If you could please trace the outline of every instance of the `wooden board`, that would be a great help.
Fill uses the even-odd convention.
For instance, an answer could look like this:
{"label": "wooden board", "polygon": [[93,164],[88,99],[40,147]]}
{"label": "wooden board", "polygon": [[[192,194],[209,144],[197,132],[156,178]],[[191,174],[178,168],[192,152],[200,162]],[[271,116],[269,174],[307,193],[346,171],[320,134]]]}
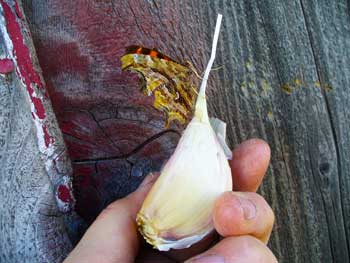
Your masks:
{"label": "wooden board", "polygon": [[[19,6],[11,2],[0,1],[1,22],[0,27],[1,32],[0,39],[1,74],[0,81],[0,228],[0,262],[61,262],[72,247],[72,242],[65,221],[70,221],[74,218],[72,188],[71,179],[72,171],[58,125],[43,81],[31,38],[29,29]],[[11,62],[12,67],[4,67],[4,61]]]}
{"label": "wooden board", "polygon": [[349,165],[350,129],[350,112],[346,109],[350,102],[348,91],[350,83],[350,7],[348,1],[283,0],[236,1],[109,1],[28,0],[23,4],[49,94],[73,164],[77,212],[88,224],[111,201],[133,190],[149,170],[158,169],[176,144],[181,127],[174,125],[171,131],[164,131],[162,114],[152,108],[152,99],[143,97],[139,92],[140,82],[134,74],[121,72],[119,59],[127,45],[136,44],[157,48],[166,54],[181,61],[190,60],[201,73],[209,57],[211,41],[217,12],[223,13],[224,17],[215,65],[223,67],[212,73],[209,81],[210,113],[228,122],[228,137],[231,148],[247,138],[258,137],[267,140],[272,150],[272,161],[260,193],[268,200],[276,214],[276,224],[269,245],[281,262],[349,262],[350,248],[350,169]]}

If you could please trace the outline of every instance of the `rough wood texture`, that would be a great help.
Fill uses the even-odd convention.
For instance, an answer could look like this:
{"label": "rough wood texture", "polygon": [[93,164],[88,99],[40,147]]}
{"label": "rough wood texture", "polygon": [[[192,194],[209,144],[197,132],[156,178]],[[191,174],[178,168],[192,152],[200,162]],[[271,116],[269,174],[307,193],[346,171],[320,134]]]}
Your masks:
{"label": "rough wood texture", "polygon": [[[78,213],[88,222],[110,201],[133,190],[149,169],[158,169],[174,147],[178,137],[175,132],[163,132],[162,116],[151,107],[151,99],[146,99],[138,93],[139,83],[134,75],[121,72],[119,59],[126,45],[137,44],[156,48],[181,61],[190,60],[201,72],[209,56],[211,39],[217,12],[223,13],[224,17],[216,63],[221,69],[213,73],[209,83],[210,109],[212,114],[228,122],[228,137],[232,147],[247,138],[259,137],[268,141],[272,150],[271,165],[260,192],[271,204],[276,214],[276,225],[269,245],[281,262],[349,262],[350,248],[350,173],[349,160],[350,136],[349,95],[347,91],[350,84],[350,5],[348,1],[302,0],[218,1],[112,1],[27,0],[25,10],[51,99],[73,163]],[[18,242],[25,247],[30,245]]]}
{"label": "rough wood texture", "polygon": [[3,74],[0,79],[0,164],[1,168],[0,179],[0,262],[58,262],[62,260],[72,247],[72,243],[68,235],[67,226],[64,221],[70,221],[74,214],[71,210],[73,206],[70,178],[72,170],[68,160],[62,137],[49,100],[37,61],[29,31],[20,5],[13,1],[0,1],[0,28],[1,32],[0,43],[0,54],[2,62],[11,61],[13,66],[1,68]]}

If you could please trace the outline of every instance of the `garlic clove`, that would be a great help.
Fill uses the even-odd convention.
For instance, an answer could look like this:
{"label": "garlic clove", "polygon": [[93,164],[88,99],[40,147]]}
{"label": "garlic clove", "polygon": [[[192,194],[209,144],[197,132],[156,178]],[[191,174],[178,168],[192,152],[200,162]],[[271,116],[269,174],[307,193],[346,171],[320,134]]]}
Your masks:
{"label": "garlic clove", "polygon": [[212,54],[203,78],[195,107],[194,117],[186,128],[173,154],[162,169],[159,177],[146,197],[136,219],[140,231],[147,241],[159,250],[163,250],[187,248],[207,235],[214,230],[212,219],[213,206],[216,199],[224,192],[232,189],[232,183],[231,170],[226,157],[230,152],[225,142],[226,125],[216,118],[210,122],[208,115],[205,92],[207,79],[215,57],[216,44],[222,17],[219,14],[214,36]]}
{"label": "garlic clove", "polygon": [[232,182],[231,171],[225,154],[216,136],[214,131],[209,123],[201,121],[195,116],[184,132],[178,144],[174,153],[163,168],[160,176],[148,194],[137,217],[137,222],[143,235],[148,242],[160,250],[167,250],[170,248],[184,248],[188,247],[201,239],[213,230],[212,215],[214,203],[218,196],[222,193],[232,189]]}

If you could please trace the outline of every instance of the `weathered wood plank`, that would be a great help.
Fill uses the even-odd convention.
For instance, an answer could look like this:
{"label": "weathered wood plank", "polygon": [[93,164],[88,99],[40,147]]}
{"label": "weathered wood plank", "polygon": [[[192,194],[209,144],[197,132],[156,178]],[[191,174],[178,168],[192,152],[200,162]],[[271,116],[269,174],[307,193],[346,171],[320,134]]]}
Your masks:
{"label": "weathered wood plank", "polygon": [[325,85],[328,83],[335,88],[335,93],[323,93],[328,115],[328,120],[331,126],[332,131],[330,140],[334,145],[336,156],[331,166],[337,167],[336,173],[330,173],[327,163],[320,163],[319,168],[320,172],[323,176],[325,183],[331,186],[327,189],[330,193],[324,193],[325,210],[334,211],[333,213],[327,213],[328,231],[331,239],[339,241],[331,243],[332,255],[340,261],[344,261],[341,251],[346,249],[342,246],[338,247],[340,242],[345,245],[347,242],[347,251],[350,253],[350,169],[348,164],[350,159],[348,148],[350,144],[350,126],[349,124],[350,114],[346,107],[350,102],[350,97],[348,92],[350,80],[350,31],[349,2],[336,2],[323,6],[319,5],[316,1],[303,1],[302,4],[304,13],[306,20],[306,24],[310,38],[310,42],[314,57],[319,81]]}
{"label": "weathered wood plank", "polygon": [[[171,151],[178,137],[163,137],[152,149],[160,149],[164,154],[157,154],[146,149],[131,160],[127,158],[139,144],[162,131],[162,116],[151,107],[152,101],[139,95],[139,81],[130,74],[121,73],[119,59],[126,45],[137,44],[158,48],[167,54],[180,60],[190,60],[201,72],[209,56],[213,26],[218,12],[225,14],[216,62],[222,69],[212,73],[209,84],[210,108],[212,114],[222,118],[228,123],[229,140],[232,147],[247,138],[260,137],[268,141],[272,149],[271,166],[260,192],[266,197],[276,213],[276,224],[270,243],[272,249],[281,262],[349,262],[350,204],[350,173],[349,169],[350,127],[349,105],[350,65],[350,14],[348,1],[306,1],[302,0],[282,1],[265,0],[259,1],[123,1],[29,1],[25,1],[25,8],[50,96],[73,161],[76,176],[80,180],[76,186],[79,191],[77,209],[88,222],[110,201],[131,191],[142,177],[148,162],[161,163]],[[135,174],[142,174],[137,180],[129,175],[138,162]],[[100,158],[106,158],[119,155],[118,160],[100,162]]]}
{"label": "weathered wood plank", "polygon": [[[261,191],[272,203],[277,215],[276,227],[271,242],[271,246],[282,262],[349,262],[349,251],[346,221],[349,207],[343,206],[349,202],[349,176],[348,167],[341,169],[348,161],[343,147],[343,164],[339,157],[339,146],[348,143],[349,128],[345,118],[336,120],[331,114],[339,114],[337,108],[348,105],[349,96],[345,94],[350,68],[341,60],[348,60],[349,36],[348,30],[335,30],[340,33],[330,36],[324,35],[321,29],[307,22],[312,19],[319,19],[319,23],[329,31],[333,31],[329,16],[323,17],[317,13],[328,8],[326,4],[309,5],[309,15],[302,4],[297,1],[288,2],[264,1],[253,3],[242,3],[235,1],[235,6],[224,8],[219,3],[215,10],[223,10],[225,17],[235,17],[234,21],[227,19],[228,29],[235,28],[241,29],[241,33],[232,37],[229,32],[223,43],[225,51],[222,55],[223,65],[232,65],[227,74],[218,85],[227,91],[230,100],[239,109],[233,118],[239,125],[232,124],[241,139],[258,136],[266,139],[272,147],[273,156],[270,172]],[[334,6],[333,16],[348,20],[349,14]],[[321,46],[315,51],[314,43],[326,43],[331,40],[343,43],[347,48],[329,44]],[[232,110],[225,106],[218,108],[223,116],[233,115]],[[340,144],[333,126],[339,126],[344,138]],[[216,96],[218,105],[227,105],[227,98]],[[324,61],[328,57],[342,57],[337,61]],[[317,37],[310,35],[310,30],[319,32]],[[291,94],[282,90],[286,86],[291,89]],[[334,23],[341,27],[343,23],[339,21]],[[333,87],[332,91],[327,92],[328,86]],[[341,97],[344,103],[336,103]]]}
{"label": "weathered wood plank", "polygon": [[[26,95],[21,89],[17,77],[14,72],[6,78],[0,78],[0,162],[1,166],[0,181],[0,214],[0,262],[21,262],[25,259],[29,262],[59,262],[64,254],[68,252],[71,246],[63,223],[63,219],[57,208],[53,193],[53,189],[47,175],[41,154],[38,150],[35,126],[32,120]],[[62,250],[62,254],[57,254],[58,250]]]}
{"label": "weathered wood plank", "polygon": [[72,247],[72,243],[68,236],[68,232],[64,220],[69,220],[74,214],[66,216],[61,212],[69,212],[73,205],[73,199],[69,190],[71,170],[59,128],[49,100],[47,96],[34,50],[25,19],[21,12],[21,6],[13,1],[0,1],[0,28],[1,32],[0,41],[0,57],[11,60],[14,65],[13,70],[0,77],[0,193],[0,262],[58,262],[62,260]]}
{"label": "weathered wood plank", "polygon": [[[332,113],[338,116],[338,108],[348,105],[349,96],[345,94],[350,68],[343,60],[348,61],[349,28],[343,27],[344,21],[331,22],[330,15],[346,21],[350,17],[341,4],[328,7],[325,3],[309,5],[308,14],[305,7],[298,1],[281,2],[271,1],[261,1],[254,3],[236,1],[232,6],[223,6],[218,3],[216,11],[224,10],[228,29],[237,28],[239,33],[228,33],[223,45],[222,64],[231,66],[219,86],[228,94],[229,100],[239,109],[235,115],[227,105],[227,99],[216,95],[222,116],[234,115],[234,119],[239,125],[232,123],[239,139],[258,136],[265,138],[272,147],[273,156],[270,172],[261,191],[272,203],[277,215],[277,223],[271,242],[271,246],[282,262],[349,262],[348,230],[349,212],[349,176],[348,167],[342,168],[349,160],[344,147],[339,161],[339,146],[348,143],[349,129],[346,118],[336,120]],[[318,18],[318,23],[329,32],[334,31],[333,26],[337,24],[337,34],[325,35],[322,29],[309,23]],[[344,139],[340,142],[336,133],[341,130]],[[343,48],[327,42],[331,40],[342,44]],[[327,61],[326,57],[338,57],[338,60]],[[291,94],[282,90],[286,87],[291,88]],[[321,10],[326,14],[324,18],[318,14]],[[334,11],[327,14],[328,8]],[[311,36],[312,31],[319,33]],[[315,49],[315,41],[319,49]],[[342,103],[337,102],[342,97]],[[336,132],[334,126],[339,127]]]}

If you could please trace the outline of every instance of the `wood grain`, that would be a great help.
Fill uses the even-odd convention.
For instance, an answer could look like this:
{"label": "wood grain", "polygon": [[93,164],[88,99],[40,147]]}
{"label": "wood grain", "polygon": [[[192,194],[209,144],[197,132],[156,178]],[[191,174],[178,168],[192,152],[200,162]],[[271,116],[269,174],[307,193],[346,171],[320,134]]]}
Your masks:
{"label": "wood grain", "polygon": [[0,56],[9,60],[13,63],[12,69],[2,75],[0,81],[1,102],[0,107],[0,198],[1,202],[0,209],[0,262],[60,262],[72,248],[72,239],[68,237],[70,232],[65,221],[70,222],[75,218],[72,210],[74,198],[72,198],[70,178],[72,171],[64,145],[62,136],[46,91],[26,21],[21,9],[21,5],[16,2],[1,0],[0,5],[0,28],[1,32],[0,43]]}
{"label": "wood grain", "polygon": [[[349,96],[345,93],[349,82],[349,28],[343,27],[349,18],[347,3],[327,4],[293,1],[288,2],[264,1],[254,3],[236,2],[232,5],[217,4],[214,10],[224,13],[227,30],[223,37],[221,59],[216,60],[225,66],[220,79],[215,90],[227,96],[214,96],[213,108],[222,116],[232,116],[231,131],[231,139],[233,144],[250,137],[260,137],[268,141],[272,149],[272,160],[269,172],[260,191],[271,203],[277,217],[275,229],[270,244],[273,250],[281,262],[349,262],[349,176],[347,147],[349,139],[348,115],[343,105],[348,105]],[[286,85],[292,88],[290,94],[282,89]],[[298,80],[302,83],[297,87]]]}
{"label": "wood grain", "polygon": [[[14,73],[0,78],[0,163],[1,167],[0,180],[0,262],[32,262],[60,262],[71,249],[71,242],[68,237],[63,220],[63,215],[58,210],[53,194],[54,190],[48,177],[42,157],[38,149],[35,127],[30,111],[27,95],[21,87],[20,81]],[[3,43],[1,40],[1,55],[5,54]]]}
{"label": "wood grain", "polygon": [[[140,96],[138,92],[140,83],[134,75],[121,72],[119,59],[127,45],[136,44],[157,48],[166,54],[181,61],[190,60],[201,73],[209,57],[211,41],[217,13],[222,13],[224,17],[215,64],[222,68],[212,72],[209,83],[210,113],[228,122],[228,137],[231,148],[246,139],[256,137],[265,139],[271,146],[272,158],[269,170],[259,191],[268,200],[276,214],[276,223],[269,245],[280,262],[350,262],[350,169],[349,165],[350,131],[349,101],[350,71],[350,7],[348,1],[303,0],[219,1],[83,1],[29,0],[23,3],[50,96],[74,166],[78,196],[77,210],[87,223],[109,202],[132,191],[151,164],[157,169],[170,153],[179,137],[174,133],[166,133],[152,149],[161,149],[154,152],[146,150],[129,161],[137,146],[163,131],[163,116],[152,108],[152,100]],[[141,168],[135,172],[142,175],[134,178],[129,175],[136,162]],[[0,231],[13,231],[13,226],[7,225]],[[121,157],[106,161],[100,160],[111,156]],[[28,113],[17,113],[15,120]],[[19,186],[28,184],[28,176]],[[34,167],[23,167],[25,173]],[[16,108],[12,104],[3,111]],[[182,130],[177,125],[174,130]]]}

